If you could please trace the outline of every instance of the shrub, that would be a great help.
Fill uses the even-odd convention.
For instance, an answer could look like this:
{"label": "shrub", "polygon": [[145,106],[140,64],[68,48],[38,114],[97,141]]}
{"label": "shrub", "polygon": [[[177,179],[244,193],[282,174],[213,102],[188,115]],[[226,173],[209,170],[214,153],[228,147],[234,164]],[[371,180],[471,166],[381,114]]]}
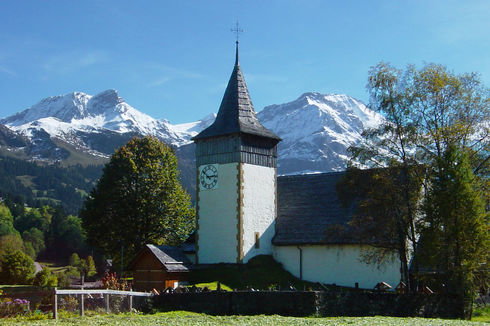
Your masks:
{"label": "shrub", "polygon": [[16,250],[7,252],[3,257],[1,262],[0,281],[6,284],[30,284],[34,275],[35,269],[34,262],[31,257],[27,255],[20,250]]}
{"label": "shrub", "polygon": [[56,276],[52,273],[50,269],[46,268],[44,268],[44,269],[36,274],[34,278],[33,285],[44,287],[56,287],[58,283],[58,280]]}

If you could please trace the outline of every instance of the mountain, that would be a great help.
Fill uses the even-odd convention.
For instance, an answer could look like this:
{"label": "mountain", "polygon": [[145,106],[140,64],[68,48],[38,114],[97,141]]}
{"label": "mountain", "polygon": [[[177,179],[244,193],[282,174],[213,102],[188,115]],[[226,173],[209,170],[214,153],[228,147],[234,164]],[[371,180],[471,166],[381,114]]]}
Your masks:
{"label": "mountain", "polygon": [[[211,114],[199,121],[174,125],[165,120],[157,120],[139,111],[124,101],[115,90],[107,90],[94,96],[79,92],[46,98],[26,110],[0,120],[0,154],[22,159],[51,162],[60,162],[64,165],[105,163],[115,149],[123,145],[131,138],[138,135],[153,135],[174,147],[178,157],[183,183],[192,194],[195,186],[194,160],[194,145],[190,139],[211,124],[217,115]],[[283,139],[279,146],[279,174],[311,173],[343,170],[349,157],[346,149],[361,139],[361,133],[364,128],[374,126],[382,122],[382,117],[370,110],[361,102],[346,95],[311,93],[305,93],[295,100],[287,103],[267,106],[258,115],[259,120]]]}
{"label": "mountain", "polygon": [[344,170],[349,159],[347,148],[360,140],[363,129],[376,126],[383,120],[382,116],[369,109],[361,102],[347,95],[311,93],[305,93],[294,101],[283,104],[267,106],[257,115],[262,124],[273,131],[283,139],[278,145],[279,158],[278,169],[280,174],[291,174],[336,171]]}

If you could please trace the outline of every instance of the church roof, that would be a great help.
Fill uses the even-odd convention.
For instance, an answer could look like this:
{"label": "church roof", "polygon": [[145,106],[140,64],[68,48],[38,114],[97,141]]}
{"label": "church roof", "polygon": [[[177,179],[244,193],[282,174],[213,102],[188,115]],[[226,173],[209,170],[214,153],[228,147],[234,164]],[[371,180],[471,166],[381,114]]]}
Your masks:
{"label": "church roof", "polygon": [[334,244],[349,244],[360,243],[358,238],[347,223],[353,218],[354,206],[346,207],[342,204],[337,194],[337,184],[345,174],[345,172],[335,172],[333,173],[311,174],[287,176],[281,176],[277,178],[278,200],[278,217],[276,223],[276,234],[273,240],[274,245]]}
{"label": "church roof", "polygon": [[194,137],[193,139],[196,140],[207,138],[241,133],[248,134],[280,140],[280,138],[261,124],[257,118],[243,75],[240,68],[238,57],[238,43],[237,41],[236,52],[236,58],[235,65],[222,100],[216,119],[213,124]]}

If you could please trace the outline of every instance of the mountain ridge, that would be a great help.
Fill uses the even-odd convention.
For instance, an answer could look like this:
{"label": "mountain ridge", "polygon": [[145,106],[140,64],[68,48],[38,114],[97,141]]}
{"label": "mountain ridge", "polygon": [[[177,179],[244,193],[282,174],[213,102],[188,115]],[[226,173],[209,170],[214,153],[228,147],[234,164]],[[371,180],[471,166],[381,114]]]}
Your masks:
{"label": "mountain ridge", "polygon": [[[48,97],[20,112],[0,120],[9,131],[0,132],[0,146],[11,151],[23,151],[34,160],[66,161],[74,151],[83,152],[90,156],[108,158],[116,148],[122,145],[133,136],[142,135],[153,135],[175,148],[188,147],[192,138],[214,121],[216,114],[212,113],[200,120],[181,124],[172,124],[165,120],[157,120],[126,103],[116,90],[110,89],[92,96],[82,92],[74,92],[63,95]],[[344,169],[349,158],[346,148],[362,139],[361,133],[364,128],[376,126],[383,120],[382,116],[370,110],[360,101],[344,94],[323,94],[316,92],[306,92],[294,100],[286,103],[267,106],[257,114],[262,124],[277,134],[283,139],[279,146],[279,174],[287,174],[338,171]],[[11,139],[23,140],[19,146],[7,146],[7,133]],[[187,156],[192,155],[188,149],[177,151]],[[185,157],[189,169],[194,157]]]}

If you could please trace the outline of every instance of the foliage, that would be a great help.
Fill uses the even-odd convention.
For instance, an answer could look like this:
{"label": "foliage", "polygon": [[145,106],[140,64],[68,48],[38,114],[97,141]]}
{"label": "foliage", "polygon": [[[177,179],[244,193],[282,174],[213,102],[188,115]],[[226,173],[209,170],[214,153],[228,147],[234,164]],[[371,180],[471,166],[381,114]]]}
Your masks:
{"label": "foliage", "polygon": [[8,252],[2,257],[1,265],[0,277],[0,281],[6,284],[30,284],[35,271],[34,262],[30,257],[25,254],[20,250],[17,250]]}
{"label": "foliage", "polygon": [[58,285],[58,281],[57,276],[53,274],[49,268],[43,268],[41,271],[36,274],[33,281],[33,285],[44,287],[55,287]]}
{"label": "foliage", "polygon": [[[356,209],[348,227],[337,227],[334,232],[347,232],[363,243],[368,243],[372,246],[363,249],[362,259],[367,263],[373,263],[377,265],[381,265],[392,260],[394,253],[398,253],[398,257],[402,265],[402,281],[408,284],[409,280],[408,273],[408,258],[409,248],[407,244],[407,237],[413,244],[417,240],[412,237],[411,231],[415,225],[414,208],[411,213],[406,205],[399,205],[409,197],[412,204],[420,200],[421,194],[420,190],[421,184],[417,183],[417,179],[406,174],[415,174],[415,168],[405,169],[401,167],[394,167],[390,168],[379,168],[370,170],[348,169],[345,177],[337,186],[339,197],[346,207],[356,204]],[[400,191],[400,184],[407,182],[410,178],[410,183],[404,191]]]}
{"label": "foliage", "polygon": [[110,273],[106,272],[104,276],[101,280],[103,284],[104,288],[108,289],[125,291],[129,290],[129,286],[127,282],[126,281],[119,278],[118,278],[116,273]]}
{"label": "foliage", "polygon": [[[445,151],[444,155],[437,163],[436,173],[432,175],[430,188],[427,194],[426,203],[426,221],[428,225],[423,234],[423,239],[431,239],[425,241],[426,249],[423,253],[424,261],[430,266],[434,266],[439,273],[444,275],[447,291],[458,294],[472,302],[473,294],[477,292],[482,285],[478,282],[483,273],[488,273],[490,245],[489,226],[489,217],[485,209],[485,201],[480,193],[481,189],[469,163],[468,154],[450,145]],[[488,275],[483,275],[483,280],[488,280]]]}
{"label": "foliage", "polygon": [[[22,314],[26,314],[28,312],[29,302],[28,300],[22,299],[1,298],[0,301],[0,318],[10,317],[17,316]],[[1,290],[0,293],[1,295]]]}
{"label": "foliage", "polygon": [[53,209],[53,218],[47,233],[47,256],[50,256],[54,258],[65,258],[75,251],[84,255],[87,251],[86,238],[85,233],[82,227],[80,218],[72,215],[66,215],[61,209]]}
{"label": "foliage", "polygon": [[[83,193],[88,193],[100,176],[102,165],[86,166],[76,165],[69,167],[62,167],[58,165],[43,165],[36,163],[8,157],[0,157],[0,197],[7,198],[17,198],[16,201],[21,201],[31,207],[40,207],[44,205],[54,206],[60,203],[67,212],[72,214],[76,214],[82,205],[84,198]],[[18,215],[16,211],[11,213]]]}
{"label": "foliage", "polygon": [[76,278],[80,278],[80,273],[78,269],[74,267],[70,266],[65,270],[57,273],[56,272],[56,276],[58,281],[58,287],[62,288],[66,288],[70,286],[71,280],[72,279]]}
{"label": "foliage", "polygon": [[21,237],[17,234],[13,235],[10,235],[0,236],[0,262],[3,258],[2,257],[8,252],[14,251],[20,248],[23,248],[23,242]]}
{"label": "foliage", "polygon": [[0,202],[0,237],[5,235],[9,235],[18,233],[15,229],[13,223],[13,217],[11,213],[9,208],[3,203]]}
{"label": "foliage", "polygon": [[88,256],[86,259],[87,275],[89,277],[95,276],[97,274],[96,265],[95,267],[95,262],[92,256]]}
{"label": "foliage", "polygon": [[[365,131],[363,143],[351,149],[355,158],[364,166],[373,167],[389,167],[401,170],[403,178],[397,178],[395,183],[383,190],[388,201],[396,194],[399,213],[386,222],[406,231],[406,239],[412,243],[407,247],[400,246],[398,250],[402,262],[402,266],[406,266],[406,257],[413,255],[419,258],[414,266],[415,273],[421,256],[417,252],[418,248],[427,251],[429,241],[445,241],[438,244],[431,244],[439,248],[452,248],[451,241],[453,236],[468,238],[463,233],[474,223],[478,224],[479,213],[457,221],[452,234],[446,226],[439,225],[444,236],[431,238],[427,237],[420,237],[426,227],[433,230],[438,228],[433,219],[424,220],[424,216],[428,216],[432,213],[422,211],[437,203],[428,203],[439,198],[439,202],[450,206],[453,196],[467,202],[460,206],[471,207],[475,201],[463,187],[457,187],[452,189],[463,192],[450,194],[434,183],[454,161],[450,162],[445,154],[453,148],[458,152],[465,152],[469,157],[469,162],[479,181],[474,183],[468,180],[464,181],[469,187],[478,186],[474,194],[482,199],[488,195],[483,185],[488,185],[488,173],[490,142],[490,105],[489,90],[484,87],[476,74],[455,75],[443,66],[430,64],[418,70],[411,65],[404,70],[397,69],[385,63],[381,63],[371,69],[369,76],[368,88],[371,98],[370,107],[386,116],[386,121],[377,128]],[[423,201],[416,196],[412,196],[412,191],[418,184],[423,185],[424,193],[428,195],[425,207],[420,206]],[[477,228],[478,237],[488,238],[488,229]],[[470,279],[475,278],[469,268],[465,277]],[[418,239],[424,239],[424,246],[419,246]],[[446,210],[443,214],[448,214],[445,218],[450,219],[451,213]],[[464,247],[471,248],[472,244],[460,243]]]}
{"label": "foliage", "polygon": [[148,243],[163,244],[175,244],[183,241],[194,228],[194,211],[191,205],[189,196],[182,188],[178,180],[177,161],[173,151],[167,146],[154,137],[146,137],[133,139],[114,153],[109,163],[105,166],[103,175],[85,203],[80,215],[90,243],[101,250],[107,255],[118,256],[122,247],[125,251],[127,256],[131,257],[135,252]]}
{"label": "foliage", "polygon": [[33,259],[35,259],[39,254],[41,252],[45,249],[44,233],[40,230],[34,227],[33,227],[28,230],[24,231],[22,234],[22,238],[24,242],[24,245],[28,244],[32,244],[31,245],[34,251],[34,255]]}
{"label": "foliage", "polygon": [[78,267],[80,264],[80,258],[78,254],[76,253],[72,253],[69,259],[69,265],[74,267]]}

